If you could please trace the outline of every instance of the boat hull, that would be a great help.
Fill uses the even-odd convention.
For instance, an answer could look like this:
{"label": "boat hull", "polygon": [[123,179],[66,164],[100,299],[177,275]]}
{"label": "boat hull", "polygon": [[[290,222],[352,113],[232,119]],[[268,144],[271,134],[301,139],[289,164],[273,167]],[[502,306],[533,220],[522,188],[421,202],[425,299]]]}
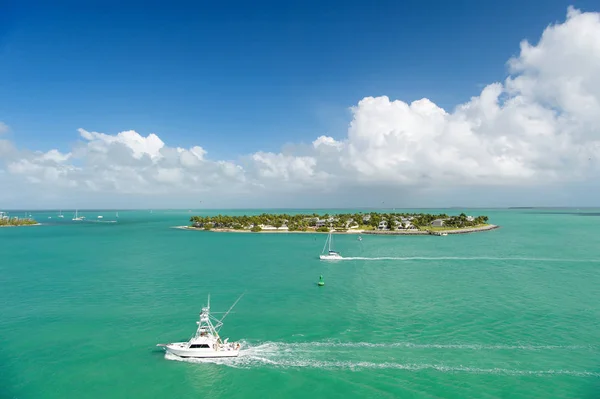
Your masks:
{"label": "boat hull", "polygon": [[343,257],[339,255],[320,255],[320,259],[323,260],[339,260],[343,259]]}
{"label": "boat hull", "polygon": [[235,357],[239,356],[239,349],[235,349],[234,347],[226,348],[220,348],[218,351],[211,348],[193,348],[185,347],[188,345],[176,343],[174,344],[169,344],[163,345],[166,352],[182,358],[222,358]]}

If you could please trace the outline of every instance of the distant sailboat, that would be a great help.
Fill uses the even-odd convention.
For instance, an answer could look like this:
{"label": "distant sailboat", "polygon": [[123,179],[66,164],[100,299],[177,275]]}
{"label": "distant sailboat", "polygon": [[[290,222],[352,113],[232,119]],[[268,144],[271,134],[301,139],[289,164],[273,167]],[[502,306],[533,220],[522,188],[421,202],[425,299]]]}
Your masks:
{"label": "distant sailboat", "polygon": [[78,210],[76,210],[75,215],[75,217],[71,220],[76,221],[82,221],[86,218],[83,216],[78,216]]}
{"label": "distant sailboat", "polygon": [[59,213],[58,218],[64,218],[64,215],[62,215],[62,210],[60,210]]}
{"label": "distant sailboat", "polygon": [[117,210],[116,214],[116,218],[118,218],[119,217],[118,212]]}

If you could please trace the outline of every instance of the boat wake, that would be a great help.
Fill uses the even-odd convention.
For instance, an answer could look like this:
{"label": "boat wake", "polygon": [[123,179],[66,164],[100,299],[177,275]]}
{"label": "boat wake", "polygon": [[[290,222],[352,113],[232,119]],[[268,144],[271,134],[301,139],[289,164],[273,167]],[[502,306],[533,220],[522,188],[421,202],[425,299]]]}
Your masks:
{"label": "boat wake", "polygon": [[598,349],[594,346],[524,345],[489,345],[467,344],[417,344],[405,342],[386,344],[359,342],[353,343],[319,341],[321,342],[291,343],[269,342],[253,345],[244,342],[239,357],[235,358],[198,359],[182,358],[169,354],[164,355],[166,359],[191,363],[211,363],[236,368],[250,368],[263,367],[288,368],[344,369],[354,371],[358,371],[366,369],[378,369],[382,370],[391,369],[415,372],[431,370],[446,373],[466,373],[481,374],[546,376],[555,375],[567,375],[575,377],[591,377],[600,378],[600,373],[595,371],[555,369],[547,370],[530,370],[490,367],[471,367],[463,365],[452,365],[429,363],[405,363],[385,361],[377,362],[359,359],[345,360],[330,360],[348,354],[348,348],[378,348],[387,349],[391,347],[400,348],[429,349],[472,350],[512,350],[533,351],[556,350],[589,350]]}
{"label": "boat wake", "polygon": [[600,259],[570,259],[548,258],[513,257],[423,257],[415,256],[413,257],[343,257],[335,260],[354,261],[352,260],[371,261],[393,260],[412,261],[454,261],[458,260],[463,261],[513,261],[536,262],[564,262],[587,263],[600,262]]}
{"label": "boat wake", "polygon": [[528,351],[551,350],[597,350],[599,347],[595,345],[532,345],[528,344],[512,345],[506,345],[502,344],[494,345],[470,344],[420,344],[409,342],[375,343],[363,342],[347,342],[325,341],[317,341],[315,342],[287,343],[265,343],[259,346],[268,345],[282,345],[289,349],[317,348],[321,347],[332,348],[401,348],[428,349],[448,349],[471,350],[523,350]]}

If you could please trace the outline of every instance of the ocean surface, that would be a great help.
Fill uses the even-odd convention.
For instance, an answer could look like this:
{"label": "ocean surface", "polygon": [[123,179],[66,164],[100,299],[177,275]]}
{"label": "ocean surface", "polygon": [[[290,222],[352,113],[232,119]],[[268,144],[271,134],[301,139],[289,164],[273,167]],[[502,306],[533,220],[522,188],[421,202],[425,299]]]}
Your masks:
{"label": "ocean surface", "polygon": [[[43,226],[0,229],[0,398],[498,398],[599,398],[600,390],[600,211],[594,209],[524,210],[468,210],[466,214],[486,214],[500,230],[466,235],[401,237],[334,235],[334,247],[350,259],[331,263],[317,260],[327,236],[320,234],[254,234],[187,231],[170,228],[188,223],[190,215],[241,214],[252,211],[119,211],[118,223],[93,223],[100,214],[104,221],[115,220],[115,211],[82,211],[92,222],[73,222],[71,211],[60,221],[54,212],[30,212]],[[236,359],[213,361],[180,361],[167,358],[156,344],[188,339],[194,333],[199,311],[210,293],[212,311],[225,311],[245,291],[243,298],[225,321],[221,336],[244,341],[242,355]],[[315,285],[322,273],[326,286]]]}

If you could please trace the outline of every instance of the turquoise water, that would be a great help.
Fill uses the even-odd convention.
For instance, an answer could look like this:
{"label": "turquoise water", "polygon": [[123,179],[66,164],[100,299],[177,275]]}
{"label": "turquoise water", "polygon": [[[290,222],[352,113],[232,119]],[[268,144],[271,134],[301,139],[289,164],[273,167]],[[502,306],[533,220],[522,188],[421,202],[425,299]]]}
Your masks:
{"label": "turquoise water", "polygon": [[[44,226],[0,229],[0,398],[347,398],[351,397],[454,398],[597,398],[600,392],[600,233],[600,217],[591,210],[569,215],[569,211],[472,211],[468,214],[486,214],[503,228],[485,233],[439,237],[390,237],[364,236],[360,243],[355,236],[335,236],[334,245],[344,256],[364,259],[325,263],[317,259],[326,236],[311,234],[244,234],[186,231],[169,228],[188,223],[188,211],[120,211],[118,223],[80,223],[55,218],[55,213],[31,212]],[[193,334],[198,313],[209,292],[213,311],[225,311],[242,292],[246,293],[226,322],[221,335],[246,342],[240,358],[207,363],[168,360],[154,344],[188,339]],[[103,213],[105,221],[114,219],[114,212],[82,212],[92,219]],[[327,286],[315,286],[321,273]],[[191,214],[218,214],[200,210]]]}

